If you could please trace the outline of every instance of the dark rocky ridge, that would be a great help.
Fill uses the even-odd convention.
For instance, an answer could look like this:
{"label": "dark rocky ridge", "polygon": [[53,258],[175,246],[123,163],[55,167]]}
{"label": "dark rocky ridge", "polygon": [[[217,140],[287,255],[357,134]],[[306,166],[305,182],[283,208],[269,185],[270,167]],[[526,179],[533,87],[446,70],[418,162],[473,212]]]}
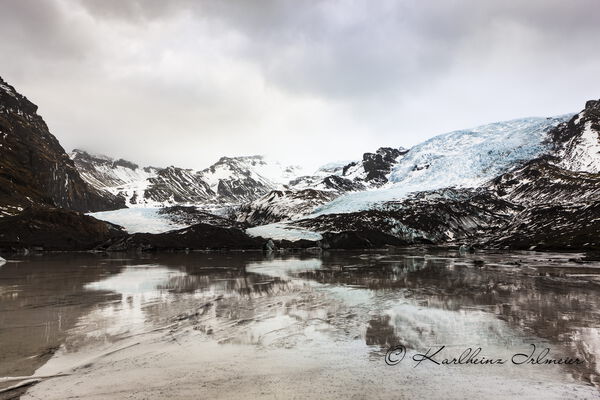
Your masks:
{"label": "dark rocky ridge", "polygon": [[198,208],[193,206],[172,206],[161,208],[158,213],[165,216],[173,222],[182,225],[193,225],[201,223],[222,227],[244,229],[250,227],[250,224],[243,222],[239,222],[234,219],[234,215],[226,216],[217,215],[213,213]]}
{"label": "dark rocky ridge", "polygon": [[323,250],[334,249],[344,250],[361,249],[379,249],[388,246],[405,246],[411,244],[405,240],[399,238],[395,236],[376,230],[365,229],[357,231],[346,231],[335,233],[328,232],[323,234],[323,238],[317,242],[318,246]]}
{"label": "dark rocky ridge", "polygon": [[189,170],[171,166],[166,168],[158,170],[156,176],[148,179],[150,184],[144,193],[144,198],[159,202],[163,202],[167,199],[172,199],[177,203],[200,203],[208,200],[215,196],[215,194],[206,182],[198,178],[196,174]]}
{"label": "dark rocky ridge", "polygon": [[567,204],[542,204],[527,208],[505,224],[502,229],[494,233],[488,238],[481,242],[481,247],[509,248],[513,249],[560,250],[600,250],[600,201],[591,201],[591,202]]}
{"label": "dark rocky ridge", "polygon": [[183,229],[158,234],[138,233],[115,239],[100,246],[107,251],[124,251],[135,250],[139,251],[208,250],[262,250],[265,240],[261,238],[254,238],[249,236],[242,230],[235,228],[226,228],[208,224],[200,223]]}
{"label": "dark rocky ridge", "polygon": [[254,178],[249,169],[246,169],[246,165],[240,165],[239,161],[243,161],[251,167],[257,166],[264,162],[261,156],[248,156],[246,157],[222,157],[214,164],[202,171],[202,174],[214,173],[221,168],[226,168],[233,172],[234,179],[220,180],[217,186],[217,194],[222,201],[229,202],[251,201],[271,190],[272,186],[267,183]]}
{"label": "dark rocky ridge", "polygon": [[139,165],[124,159],[119,159],[113,160],[111,158],[93,155],[81,149],[74,149],[71,154],[71,157],[75,164],[78,170],[93,172],[95,166],[104,166],[108,168],[112,168],[120,166],[126,168],[133,170],[138,169]]}
{"label": "dark rocky ridge", "polygon": [[98,211],[115,209],[124,207],[124,202],[108,193],[98,191],[84,182],[76,168],[55,137],[50,133],[46,124],[37,113],[37,106],[28,100],[0,78],[0,215],[15,215],[26,207],[44,205],[80,211]]}
{"label": "dark rocky ridge", "polygon": [[340,194],[338,192],[312,189],[304,189],[302,190],[275,190],[258,199],[253,202],[241,205],[237,212],[237,220],[246,223],[253,225],[261,225],[285,220],[295,215],[304,215],[309,213],[316,207],[334,199]]}
{"label": "dark rocky ridge", "polygon": [[581,201],[600,199],[600,185],[599,174],[567,170],[551,163],[552,157],[544,157],[532,160],[521,167],[516,168],[492,180],[490,187],[498,196],[506,200],[517,204],[570,203],[574,200]]}
{"label": "dark rocky ridge", "polygon": [[109,240],[126,237],[127,233],[120,227],[77,212],[53,208],[28,208],[18,215],[0,218],[0,250],[7,252],[30,250],[56,250],[83,251],[93,249]]}
{"label": "dark rocky ridge", "polygon": [[387,176],[391,171],[393,166],[399,157],[407,154],[409,150],[402,148],[381,147],[374,153],[364,153],[361,162],[353,162],[344,166],[342,170],[342,176],[347,177],[353,176],[354,181],[362,182],[368,185],[375,186],[380,186],[388,182]]}

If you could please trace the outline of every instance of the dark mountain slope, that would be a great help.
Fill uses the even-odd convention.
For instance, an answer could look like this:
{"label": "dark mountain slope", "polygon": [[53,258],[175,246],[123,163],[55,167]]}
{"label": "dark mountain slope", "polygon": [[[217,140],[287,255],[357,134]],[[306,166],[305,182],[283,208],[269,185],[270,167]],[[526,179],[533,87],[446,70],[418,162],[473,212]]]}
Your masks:
{"label": "dark mountain slope", "polygon": [[47,125],[37,113],[37,107],[0,78],[0,215],[11,215],[19,213],[26,207],[44,205],[80,211],[97,211],[114,209],[124,207],[124,203],[116,197],[92,188],[83,181],[74,165],[57,140],[49,131]]}
{"label": "dark mountain slope", "polygon": [[29,208],[17,215],[0,218],[0,250],[6,252],[28,250],[90,250],[111,239],[122,237],[127,235],[120,227],[77,212],[52,208]]}

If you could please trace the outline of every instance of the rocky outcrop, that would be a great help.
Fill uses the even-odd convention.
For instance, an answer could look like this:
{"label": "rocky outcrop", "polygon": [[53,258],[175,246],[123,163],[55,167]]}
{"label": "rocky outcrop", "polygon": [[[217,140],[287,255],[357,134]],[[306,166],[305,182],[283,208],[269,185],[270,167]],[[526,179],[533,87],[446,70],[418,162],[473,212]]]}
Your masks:
{"label": "rocky outcrop", "polygon": [[198,177],[194,171],[171,166],[166,168],[157,170],[156,175],[147,179],[148,185],[143,194],[144,198],[154,203],[170,204],[203,203],[213,198],[215,194],[208,184]]}
{"label": "rocky outcrop", "polygon": [[0,215],[15,215],[27,207],[44,205],[80,211],[98,211],[115,209],[124,207],[123,201],[112,195],[92,188],[83,180],[74,165],[57,140],[49,131],[47,125],[37,113],[37,106],[28,100],[0,78]]}
{"label": "rocky outcrop", "polygon": [[544,157],[533,160],[494,179],[490,183],[489,188],[504,200],[523,205],[571,203],[575,201],[584,201],[600,199],[600,174],[569,170],[552,163],[553,157]]}
{"label": "rocky outcrop", "polygon": [[379,184],[387,183],[387,175],[391,170],[392,165],[394,164],[399,156],[406,154],[409,151],[405,149],[398,149],[386,147],[382,147],[377,150],[376,153],[365,153],[363,156],[363,167],[366,173],[365,180]]}
{"label": "rocky outcrop", "polygon": [[248,223],[236,221],[232,216],[221,216],[198,208],[194,206],[171,206],[161,208],[158,213],[165,216],[174,223],[180,225],[192,225],[201,223],[223,227],[232,228],[244,229],[250,226]]}
{"label": "rocky outcrop", "polygon": [[539,204],[527,208],[513,218],[499,230],[479,243],[483,247],[505,248],[531,250],[600,250],[600,201],[591,201],[591,202],[567,204]]}
{"label": "rocky outcrop", "polygon": [[57,250],[80,251],[92,249],[107,241],[128,236],[120,227],[77,212],[53,208],[29,208],[17,215],[0,218],[0,250],[5,252],[29,250],[44,250],[48,251]]}
{"label": "rocky outcrop", "polygon": [[139,233],[105,243],[102,248],[108,251],[127,251],[131,250],[142,251],[166,251],[189,250],[262,250],[264,244],[267,240],[260,238],[254,238],[249,236],[242,230],[235,228],[227,228],[201,223],[186,228],[159,234]]}
{"label": "rocky outcrop", "polygon": [[327,202],[332,200],[339,195],[337,192],[311,189],[305,189],[303,190],[278,190],[272,191],[266,195],[250,203],[242,205],[237,211],[237,220],[252,225],[260,225],[298,218],[302,216],[310,213],[317,207]]}
{"label": "rocky outcrop", "polygon": [[351,163],[343,167],[342,176],[357,181],[374,186],[380,186],[388,182],[388,176],[399,157],[407,154],[409,150],[402,148],[381,147],[374,153],[364,153],[362,161]]}
{"label": "rocky outcrop", "polygon": [[334,233],[330,232],[323,234],[323,238],[318,243],[319,247],[324,250],[335,249],[343,250],[358,249],[373,249],[382,248],[388,246],[405,246],[411,243],[392,235],[387,234],[376,230],[363,230],[359,231],[346,231]]}

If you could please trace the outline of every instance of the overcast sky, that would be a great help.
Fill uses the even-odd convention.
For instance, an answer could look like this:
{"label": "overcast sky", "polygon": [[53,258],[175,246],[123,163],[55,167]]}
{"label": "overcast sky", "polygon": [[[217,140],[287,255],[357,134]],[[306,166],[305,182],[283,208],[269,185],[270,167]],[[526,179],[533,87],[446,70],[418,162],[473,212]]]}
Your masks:
{"label": "overcast sky", "polygon": [[0,0],[0,75],[39,106],[39,111],[67,151],[77,147],[158,166],[205,167],[224,155],[268,154],[290,163],[313,166],[335,160],[354,159],[381,146],[408,147],[437,134],[494,121],[530,116],[548,116],[581,110],[586,99],[600,98],[600,0],[438,0],[393,1],[377,0],[254,0]]}

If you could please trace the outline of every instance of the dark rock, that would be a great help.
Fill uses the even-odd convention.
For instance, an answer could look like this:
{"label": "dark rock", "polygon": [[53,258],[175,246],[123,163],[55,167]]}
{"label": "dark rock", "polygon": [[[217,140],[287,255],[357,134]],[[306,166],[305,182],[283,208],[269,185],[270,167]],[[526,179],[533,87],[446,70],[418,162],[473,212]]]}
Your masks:
{"label": "dark rock", "polygon": [[181,225],[192,225],[201,223],[223,227],[233,227],[241,229],[248,228],[250,225],[246,223],[237,221],[231,217],[217,215],[193,206],[172,206],[170,207],[163,207],[157,212],[161,215],[164,215],[174,222]]}
{"label": "dark rock", "polygon": [[473,235],[496,229],[511,218],[514,212],[521,210],[521,208],[497,197],[492,192],[482,189],[441,189],[443,190],[416,193],[401,201],[384,203],[380,208],[351,213],[321,215],[315,218],[294,221],[293,225],[321,232],[356,231],[360,232],[374,230],[396,237],[406,244],[439,243],[470,238]]}
{"label": "dark rock", "polygon": [[359,164],[356,162],[352,162],[344,166],[342,171],[342,175],[347,175],[348,170],[353,167]]}
{"label": "dark rock", "polygon": [[113,167],[117,167],[119,166],[131,169],[131,170],[135,170],[139,168],[140,167],[136,164],[126,160],[122,159],[117,159],[119,160],[114,161],[112,165]]}
{"label": "dark rock", "polygon": [[554,250],[600,250],[600,201],[579,204],[542,204],[529,207],[517,215],[499,231],[483,242],[487,247],[519,249]]}
{"label": "dark rock", "polygon": [[187,228],[167,232],[158,234],[138,233],[107,242],[101,247],[109,251],[123,251],[127,250],[150,251],[157,251],[164,250],[168,251],[185,250],[261,250],[266,239],[250,237],[242,230],[235,228],[226,228],[200,223]]}
{"label": "dark rock", "polygon": [[30,208],[15,216],[8,216],[0,219],[0,247],[3,251],[42,250],[89,250],[111,239],[124,238],[126,234],[121,227],[108,223],[80,213],[61,209],[49,208]]}
{"label": "dark rock", "polygon": [[123,200],[105,192],[101,192],[89,186],[82,178],[69,157],[56,139],[49,131],[43,119],[36,113],[37,107],[0,78],[0,215],[13,215],[19,213],[23,208],[33,206],[43,206],[57,207],[79,211],[96,211],[116,209],[124,207]]}
{"label": "dark rock", "polygon": [[396,237],[376,230],[366,230],[362,231],[347,231],[336,233],[327,232],[322,234],[323,238],[319,242],[319,246],[323,249],[367,249],[382,248],[389,245],[398,246],[403,246],[408,244],[407,242]]}
{"label": "dark rock", "polygon": [[158,170],[156,176],[148,179],[149,185],[144,194],[144,198],[158,202],[163,202],[170,200],[179,203],[202,203],[213,198],[215,194],[208,184],[201,179],[198,175],[189,170],[172,166]]}
{"label": "dark rock", "polygon": [[365,185],[360,182],[355,181],[339,176],[335,175],[331,175],[323,179],[322,183],[326,188],[334,190],[340,193],[365,190],[366,189]]}
{"label": "dark rock", "polygon": [[288,219],[296,215],[303,215],[312,212],[315,208],[332,200],[340,194],[336,192],[312,189],[305,189],[301,190],[274,190],[255,201],[241,205],[237,212],[237,220],[251,225],[260,225],[277,222]]}
{"label": "dark rock", "polygon": [[409,150],[391,148],[387,147],[383,147],[378,149],[375,153],[364,153],[363,158],[363,166],[366,173],[365,180],[379,183],[383,183],[387,182],[386,175],[390,172],[393,165],[398,157],[407,153]]}
{"label": "dark rock", "polygon": [[528,162],[522,166],[497,177],[490,184],[491,188],[503,199],[519,204],[570,203],[575,199],[582,201],[600,199],[600,175],[586,172],[567,170],[552,164],[550,157],[542,157]]}

